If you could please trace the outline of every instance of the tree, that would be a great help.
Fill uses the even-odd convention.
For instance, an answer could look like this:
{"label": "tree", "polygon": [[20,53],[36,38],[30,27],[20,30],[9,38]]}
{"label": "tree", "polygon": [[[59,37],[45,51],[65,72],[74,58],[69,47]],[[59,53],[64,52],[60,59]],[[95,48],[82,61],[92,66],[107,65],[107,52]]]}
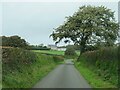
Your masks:
{"label": "tree", "polygon": [[22,38],[16,35],[15,36],[5,37],[7,36],[2,36],[2,46],[6,46],[17,47],[24,48],[28,48],[28,44],[24,39],[20,39]]}
{"label": "tree", "polygon": [[0,37],[2,41],[2,46],[9,46],[9,38],[5,36],[2,36]]}
{"label": "tree", "polygon": [[80,50],[81,54],[80,53],[78,60],[80,57],[80,55],[86,51],[86,46],[93,45],[99,42],[102,43],[106,43],[106,46],[111,46],[113,45],[115,41],[118,36],[118,32],[119,26],[117,22],[115,21],[114,14],[111,10],[106,8],[107,7],[101,6],[96,7],[88,6],[81,6],[78,11],[73,14],[73,16],[71,16],[67,17],[67,20],[63,23],[65,24],[61,25],[57,28],[53,32],[50,36],[52,36],[54,41],[56,41],[56,44],[60,42],[62,39],[66,39],[65,40],[64,42],[66,43],[70,41],[72,41],[75,45],[79,45],[80,46]]}
{"label": "tree", "polygon": [[67,48],[65,52],[65,55],[71,56],[69,55],[75,56],[76,55],[75,48],[72,46],[67,46]]}
{"label": "tree", "polygon": [[15,47],[22,47],[23,48],[27,46],[27,42],[23,39],[20,39],[22,38],[16,35],[14,36],[12,36],[9,38],[10,42],[10,46]]}

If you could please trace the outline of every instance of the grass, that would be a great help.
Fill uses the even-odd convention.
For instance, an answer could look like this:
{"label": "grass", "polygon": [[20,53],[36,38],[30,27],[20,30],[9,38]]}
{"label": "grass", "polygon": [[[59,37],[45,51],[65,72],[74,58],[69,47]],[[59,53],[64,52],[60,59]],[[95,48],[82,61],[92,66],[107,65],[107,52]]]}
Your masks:
{"label": "grass", "polygon": [[86,66],[81,62],[77,62],[76,61],[75,66],[78,70],[88,82],[91,86],[93,88],[117,88],[117,87],[109,82],[102,80],[102,78],[100,77]]}
{"label": "grass", "polygon": [[0,90],[1,90],[2,86],[2,66],[1,57],[0,59]]}
{"label": "grass", "polygon": [[[21,88],[30,88],[32,87],[40,80],[52,70],[59,64],[64,60],[60,60],[63,59],[59,57],[61,56],[57,57],[57,56],[55,57],[51,55],[47,55],[39,53],[36,52],[35,55],[37,55],[36,61],[35,59],[34,62],[29,64],[21,64],[20,62],[19,68],[12,70],[14,69],[10,70],[12,69],[5,67],[7,68],[4,68],[4,71],[2,79],[2,87],[5,88],[16,88],[15,90],[19,90]],[[11,58],[14,59],[14,57]],[[16,58],[17,60],[17,55]],[[18,57],[21,58],[23,57]],[[15,68],[17,67],[12,67]],[[26,56],[25,58],[27,58]],[[4,66],[5,66],[4,64],[3,68]],[[15,89],[11,89],[13,90]]]}
{"label": "grass", "polygon": [[2,89],[2,48],[0,46],[0,90]]}
{"label": "grass", "polygon": [[[64,55],[64,51],[52,50],[31,50],[34,52],[38,52],[47,54],[60,55]],[[80,52],[76,50],[76,54],[79,55],[80,53]]]}
{"label": "grass", "polygon": [[107,81],[108,81],[114,85],[117,86],[120,86],[120,85],[118,85],[118,78],[119,80],[118,75],[118,60],[119,62],[118,57],[119,56],[118,53],[118,47],[104,47],[102,48],[98,49],[100,50],[90,51],[86,52],[81,55],[81,57],[80,61],[84,63],[85,65],[86,66],[93,71],[104,80]]}
{"label": "grass", "polygon": [[64,55],[64,51],[51,50],[33,50],[31,51],[38,52],[47,54],[60,55]]}
{"label": "grass", "polygon": [[37,65],[40,63],[36,63],[28,67],[25,66],[21,68],[21,72],[17,71],[13,71],[13,72],[8,74],[5,76],[6,80],[4,81],[3,82],[3,88],[30,88],[36,84],[38,80],[39,81],[42,77],[43,79],[43,76],[47,75],[49,71],[50,72],[55,66],[55,64],[47,65],[43,65],[45,66],[40,67],[40,65]]}

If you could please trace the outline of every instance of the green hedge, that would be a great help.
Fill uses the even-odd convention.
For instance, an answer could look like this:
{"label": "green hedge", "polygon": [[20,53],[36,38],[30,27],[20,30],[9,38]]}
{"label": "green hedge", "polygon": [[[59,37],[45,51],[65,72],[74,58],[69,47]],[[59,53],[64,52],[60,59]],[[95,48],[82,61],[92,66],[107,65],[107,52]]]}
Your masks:
{"label": "green hedge", "polygon": [[18,48],[3,48],[2,51],[2,68],[3,66],[2,71],[5,72],[6,72],[8,68],[8,70],[13,70],[21,68],[21,65],[29,65],[33,63],[33,61],[34,63],[37,57],[35,53],[28,50],[26,50]]}
{"label": "green hedge", "polygon": [[43,47],[29,47],[29,50],[51,50],[51,48]]}
{"label": "green hedge", "polygon": [[81,57],[81,61],[85,63],[84,64],[88,67],[89,67],[93,70],[96,72],[94,73],[96,73],[104,79],[102,80],[107,80],[111,82],[112,83],[117,86],[118,84],[118,57],[120,54],[118,54],[118,48],[116,47],[106,47],[108,48],[103,48],[99,50],[95,51],[91,51],[84,53]]}
{"label": "green hedge", "polygon": [[33,52],[31,51],[18,48],[4,48],[2,52],[2,80],[3,88],[18,88],[18,89],[14,89],[16,90],[20,90],[19,89],[20,88],[30,88],[34,86],[32,85],[34,85],[49,72],[60,62],[58,61],[62,61],[64,59],[58,56],[47,55],[35,52]]}

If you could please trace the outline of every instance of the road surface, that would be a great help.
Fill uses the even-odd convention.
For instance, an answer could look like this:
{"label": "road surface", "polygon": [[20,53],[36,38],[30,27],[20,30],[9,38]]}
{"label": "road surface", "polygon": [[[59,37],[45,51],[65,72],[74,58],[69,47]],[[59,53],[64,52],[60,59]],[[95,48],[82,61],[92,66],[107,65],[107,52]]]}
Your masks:
{"label": "road surface", "polygon": [[33,88],[90,88],[89,84],[86,82],[86,81],[76,69],[71,61],[72,60],[67,60],[66,59],[65,64],[60,65],[55,69],[52,71],[45,77],[36,84]]}

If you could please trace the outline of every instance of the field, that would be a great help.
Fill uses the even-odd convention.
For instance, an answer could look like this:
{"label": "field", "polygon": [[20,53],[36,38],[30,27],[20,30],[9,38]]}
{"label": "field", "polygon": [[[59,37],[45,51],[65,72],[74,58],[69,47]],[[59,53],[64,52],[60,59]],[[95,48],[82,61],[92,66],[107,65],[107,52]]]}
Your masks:
{"label": "field", "polygon": [[51,50],[33,50],[31,51],[43,53],[46,54],[60,55],[64,55],[64,51]]}
{"label": "field", "polygon": [[[33,50],[31,51],[38,52],[45,54],[49,54],[58,55],[64,55],[64,51],[51,50]],[[80,52],[76,50],[76,54],[79,55],[80,53]]]}

